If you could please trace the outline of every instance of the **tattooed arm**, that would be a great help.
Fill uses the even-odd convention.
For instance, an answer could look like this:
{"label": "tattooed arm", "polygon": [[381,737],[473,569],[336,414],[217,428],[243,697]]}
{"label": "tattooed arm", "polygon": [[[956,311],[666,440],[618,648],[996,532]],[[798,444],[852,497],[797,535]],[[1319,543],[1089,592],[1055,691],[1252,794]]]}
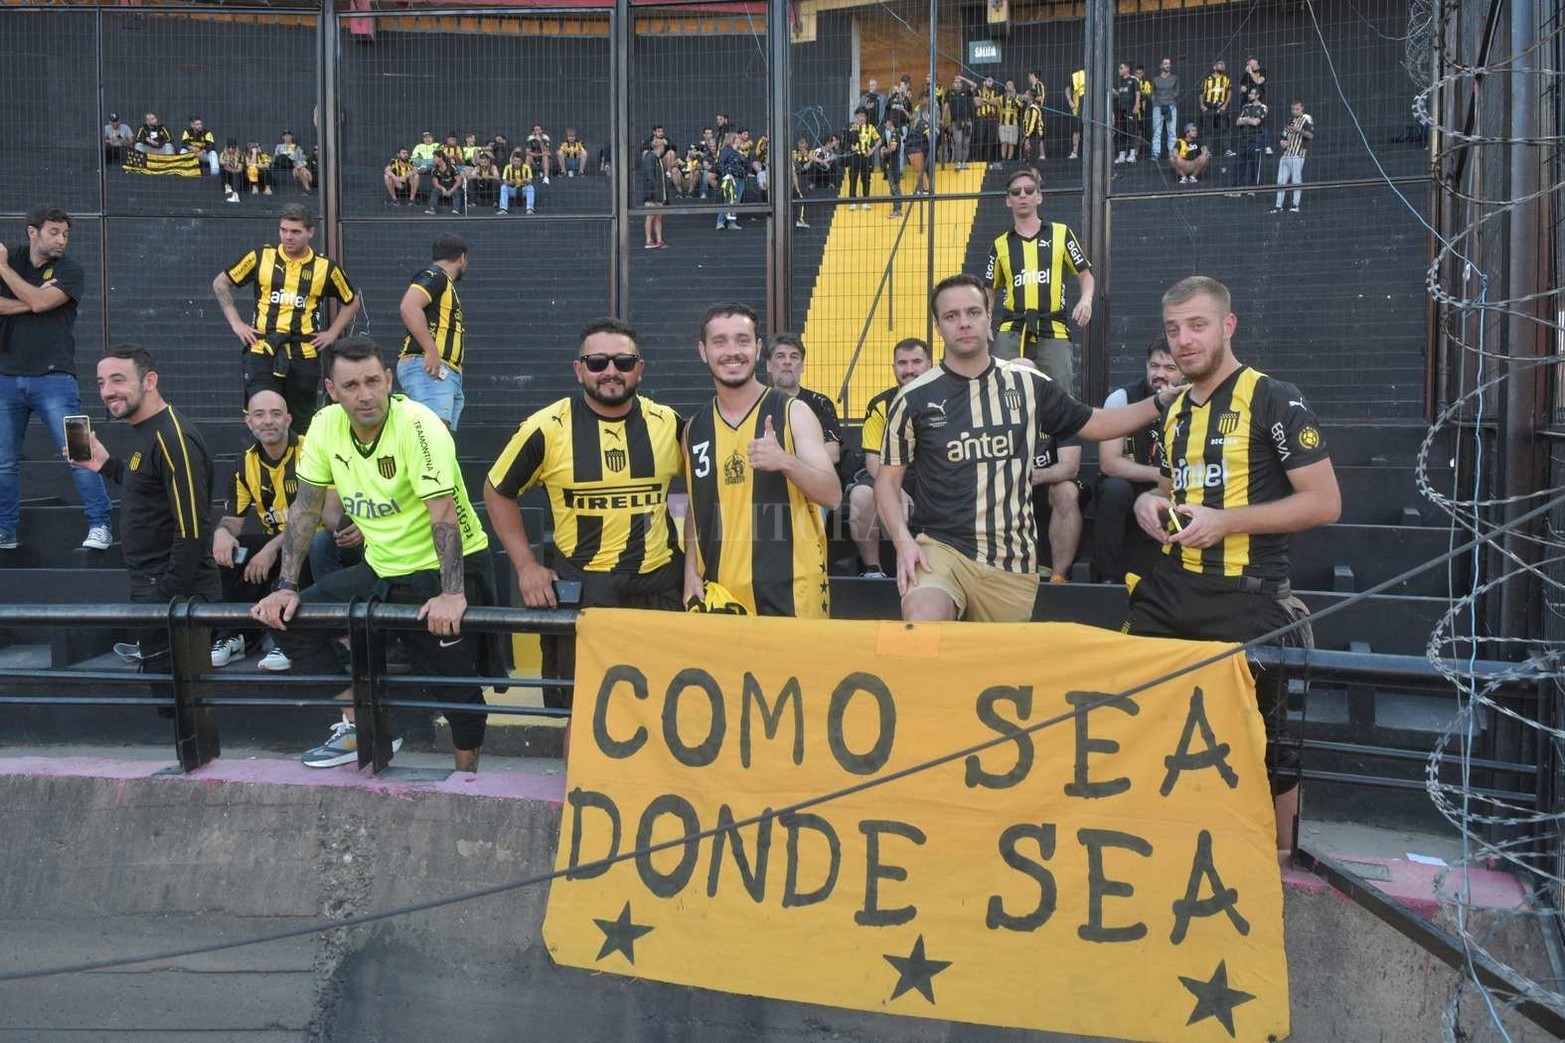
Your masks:
{"label": "tattooed arm", "polygon": [[439,565],[441,593],[429,599],[421,608],[419,618],[426,622],[431,633],[443,636],[460,634],[460,622],[467,606],[464,582],[462,540],[453,496],[443,496],[425,500],[430,516],[431,531]]}
{"label": "tattooed arm", "polygon": [[283,536],[278,588],[252,607],[251,615],[269,627],[287,629],[284,624],[291,619],[298,605],[297,586],[302,564],[306,560],[313,536],[318,527],[327,489],[301,480],[298,484],[298,491],[290,505],[287,523]]}

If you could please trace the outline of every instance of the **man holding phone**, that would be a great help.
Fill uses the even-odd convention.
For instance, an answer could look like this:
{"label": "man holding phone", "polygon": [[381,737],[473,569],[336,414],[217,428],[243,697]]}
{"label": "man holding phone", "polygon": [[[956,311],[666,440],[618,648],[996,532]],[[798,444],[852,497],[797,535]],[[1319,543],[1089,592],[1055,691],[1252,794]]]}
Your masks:
{"label": "man holding phone", "polygon": [[[66,255],[72,223],[68,213],[56,208],[38,208],[26,217],[26,243],[8,249],[0,245],[0,551],[19,547],[20,495],[20,459],[29,416],[38,414],[58,452],[66,447],[65,417],[82,414],[81,396],[75,373],[74,327],[86,280],[82,267]],[[111,504],[101,477],[89,469],[73,468],[71,472],[87,514],[88,532],[81,546],[97,552],[112,545]]]}
{"label": "man holding phone", "polygon": [[[548,405],[523,422],[490,471],[483,494],[490,520],[515,569],[519,592],[526,607],[612,607],[680,611],[683,566],[667,504],[670,483],[682,468],[678,442],[684,423],[675,411],[637,395],[644,364],[633,328],[615,318],[590,321],[582,331],[574,371],[583,393]],[[541,564],[533,553],[516,501],[520,493],[541,485],[550,497],[556,552],[553,569]],[[575,677],[574,637],[542,636],[543,672],[550,677]],[[552,686],[543,691],[547,707],[570,707],[571,690]]]}

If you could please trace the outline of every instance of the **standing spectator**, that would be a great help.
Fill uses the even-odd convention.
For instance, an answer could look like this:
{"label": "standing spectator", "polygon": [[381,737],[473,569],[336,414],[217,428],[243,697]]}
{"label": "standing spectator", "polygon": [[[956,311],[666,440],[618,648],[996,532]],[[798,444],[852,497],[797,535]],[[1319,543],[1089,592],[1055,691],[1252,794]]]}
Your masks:
{"label": "standing spectator", "polygon": [[508,214],[513,198],[520,195],[524,202],[526,215],[534,215],[535,191],[532,183],[534,174],[531,166],[526,163],[523,152],[520,148],[512,150],[508,164],[500,171],[500,199],[499,214]]}
{"label": "standing spectator", "polygon": [[207,167],[212,176],[218,176],[218,152],[212,132],[206,129],[200,116],[192,116],[188,126],[181,134],[181,151],[196,153],[203,165]]}
{"label": "standing spectator", "polygon": [[1132,73],[1129,63],[1121,62],[1118,66],[1118,78],[1113,97],[1114,124],[1116,149],[1115,164],[1136,163],[1141,99],[1141,84]]}
{"label": "standing spectator", "polygon": [[805,365],[806,350],[801,337],[793,333],[780,333],[773,337],[770,349],[766,354],[766,367],[769,385],[791,397],[802,401],[816,417],[820,425],[827,455],[834,467],[840,462],[843,433],[835,404],[829,397],[802,385],[802,375]]}
{"label": "standing spectator", "polygon": [[[53,207],[33,210],[26,219],[26,242],[7,249],[0,245],[0,550],[17,549],[20,514],[20,460],[29,417],[36,412],[56,451],[65,451],[64,417],[83,412],[76,375],[74,327],[85,286],[85,272],[75,260],[66,256],[71,226],[69,214]],[[112,543],[110,502],[102,480],[92,471],[73,468],[71,472],[86,511],[88,530],[82,548],[104,551]]]}
{"label": "standing spectator", "polygon": [[975,93],[975,117],[973,137],[973,150],[978,161],[994,167],[998,160],[998,130],[1001,111],[1002,93],[992,78],[986,77]]}
{"label": "standing spectator", "polygon": [[[803,199],[810,184],[809,175],[812,151],[806,136],[801,134],[790,156],[793,199],[798,202],[798,210],[795,224],[797,228],[810,228],[805,219],[805,210]],[[705,198],[705,184],[703,180],[703,198]]]}
{"label": "standing spectator", "polygon": [[1138,140],[1143,148],[1149,147],[1151,139],[1152,84],[1143,65],[1137,64],[1132,72],[1140,88],[1140,104],[1137,120]]}
{"label": "standing spectator", "polygon": [[466,190],[471,204],[481,206],[494,206],[498,212],[499,206],[499,172],[495,165],[493,156],[487,152],[480,152],[470,173],[466,175]]}
{"label": "standing spectator", "polygon": [[426,174],[432,171],[434,166],[435,157],[439,150],[431,131],[422,132],[420,142],[412,149],[411,159],[416,170],[422,174]]}
{"label": "standing spectator", "polygon": [[1049,584],[1067,584],[1079,550],[1083,524],[1083,510],[1092,493],[1079,476],[1082,447],[1075,439],[1062,440],[1050,435],[1040,435],[1031,473],[1032,503],[1037,535],[1040,542],[1046,537],[1050,552]]}
{"label": "standing spectator", "polygon": [[[903,619],[910,621],[972,620],[1021,623],[1031,617],[1038,584],[1035,527],[1032,511],[1031,472],[1041,436],[1100,438],[1118,437],[1155,420],[1159,413],[1155,401],[1115,410],[1093,410],[1077,401],[1029,364],[998,362],[990,355],[990,316],[983,281],[966,273],[939,281],[930,297],[930,308],[946,347],[941,365],[901,388],[890,408],[874,496],[880,519],[897,550],[897,576]],[[916,475],[917,512],[923,531],[914,539],[902,514],[903,481],[910,470]]]}
{"label": "standing spectator", "polygon": [[878,81],[871,77],[867,82],[866,90],[855,103],[853,109],[855,113],[862,108],[866,116],[866,121],[873,126],[878,126],[883,122],[886,110],[886,98],[878,89]]}
{"label": "standing spectator", "polygon": [[1202,83],[1200,103],[1200,110],[1207,120],[1210,131],[1208,145],[1211,150],[1231,157],[1235,154],[1228,139],[1231,118],[1232,82],[1226,71],[1226,62],[1218,58],[1213,64],[1209,74]]}
{"label": "standing spectator", "polygon": [[1267,106],[1260,100],[1259,92],[1253,87],[1247,92],[1246,100],[1235,121],[1238,131],[1238,157],[1235,164],[1232,179],[1234,185],[1253,189],[1261,181],[1262,152],[1265,141],[1265,124],[1268,114]]}
{"label": "standing spectator", "polygon": [[1005,93],[1000,102],[999,119],[999,136],[1000,156],[1001,162],[1009,162],[1016,157],[1020,140],[1022,117],[1026,102],[1017,93],[1014,81],[1008,79],[1005,84]]}
{"label": "standing spectator", "polygon": [[108,121],[103,128],[104,158],[106,165],[122,165],[127,151],[135,141],[135,134],[127,124],[121,123],[116,113],[109,113]]}
{"label": "standing spectator", "polygon": [[1186,125],[1184,136],[1177,141],[1170,155],[1170,165],[1180,176],[1180,183],[1187,184],[1197,183],[1200,177],[1207,170],[1211,158],[1210,153],[1198,140],[1198,128],[1194,122]]}
{"label": "standing spectator", "polygon": [[1151,79],[1152,127],[1152,156],[1154,160],[1161,156],[1166,134],[1167,152],[1172,155],[1178,133],[1178,107],[1179,77],[1173,71],[1172,58],[1165,57],[1160,60],[1159,72]]}
{"label": "standing spectator", "polygon": [[987,264],[987,306],[992,312],[1001,289],[1006,292],[1005,310],[994,338],[993,355],[1001,359],[1029,358],[1069,393],[1075,394],[1073,347],[1065,320],[1063,276],[1068,271],[1076,275],[1080,297],[1070,316],[1081,329],[1091,321],[1096,284],[1090,264],[1073,230],[1059,222],[1045,223],[1040,216],[1041,180],[1036,170],[1021,167],[1007,178],[1006,206],[1012,213],[1013,227],[993,240]]}
{"label": "standing spectator", "polygon": [[[287,402],[296,432],[303,433],[314,416],[321,382],[320,351],[337,342],[360,309],[360,298],[343,269],[333,261],[315,252],[310,245],[315,228],[313,215],[301,204],[289,204],[280,209],[277,245],[264,245],[249,251],[213,280],[213,292],[230,326],[244,348],[244,401],[261,387],[279,392]],[[252,323],[244,323],[233,299],[234,288],[254,283],[256,308]],[[341,305],[333,322],[322,330],[320,306],[329,297]]]}
{"label": "standing spectator", "polygon": [[412,205],[417,196],[420,177],[419,172],[412,162],[408,149],[404,147],[398,150],[396,155],[383,170],[383,183],[388,193],[388,201],[391,206],[402,204],[405,195],[406,205]]}
{"label": "standing spectator", "polygon": [[1085,93],[1086,86],[1085,69],[1079,69],[1072,73],[1067,92],[1067,97],[1072,118],[1072,146],[1068,159],[1078,160],[1084,115],[1081,110],[1081,103]]}
{"label": "standing spectator", "polygon": [[[427,408],[391,393],[392,379],[372,340],[349,338],[333,347],[326,379],[334,404],[322,410],[310,427],[296,470],[299,489],[289,508],[277,589],[251,609],[252,616],[277,631],[274,640],[295,667],[308,674],[345,673],[329,632],[285,628],[301,604],[338,603],[377,596],[389,604],[418,605],[426,629],[404,635],[415,675],[469,678],[480,672],[482,638],[462,633],[461,622],[468,605],[492,602],[493,576],[487,541],[466,491],[451,435]],[[300,592],[300,571],[320,522],[328,489],[335,489],[364,538],[364,562],[335,572]],[[475,684],[432,684],[419,697],[454,704],[447,712],[458,771],[477,771],[485,726],[484,715],[456,709],[484,704],[483,690]],[[354,762],[358,757],[356,728],[348,708],[325,744],[303,755],[305,765],[324,768]],[[395,505],[395,510],[375,510],[375,505]]]}
{"label": "standing spectator", "polygon": [[137,129],[134,145],[136,150],[147,153],[175,154],[175,145],[173,135],[152,111],[144,115],[144,124]]}
{"label": "standing spectator", "polygon": [[[1093,568],[1097,582],[1122,583],[1128,570],[1139,576],[1148,575],[1162,547],[1148,538],[1136,523],[1132,504],[1141,493],[1157,488],[1165,462],[1162,446],[1162,425],[1160,419],[1121,439],[1109,439],[1098,443],[1100,475],[1094,498],[1095,508]],[[1110,392],[1103,408],[1113,408],[1139,402],[1181,382],[1182,378],[1169,350],[1167,340],[1160,334],[1148,344],[1144,378]]]}
{"label": "standing spectator", "polygon": [[[529,608],[557,607],[556,581],[578,581],[582,590],[576,608],[611,607],[680,611],[683,565],[672,520],[666,508],[671,482],[681,475],[680,433],[684,424],[676,412],[637,394],[644,366],[632,328],[613,318],[594,319],[583,328],[573,367],[582,394],[557,400],[524,420],[489,472],[484,491],[488,517],[513,564],[522,601]],[[524,491],[540,485],[548,495],[553,521],[555,555],[552,569],[536,560],[515,499]],[[575,679],[575,641],[572,635],[541,637],[544,676]],[[545,706],[570,707],[571,688],[544,687]],[[586,505],[595,494],[605,494],[606,508]],[[635,497],[621,496],[628,482],[643,493]]]}
{"label": "standing spectator", "polygon": [[226,203],[240,203],[240,189],[245,185],[245,158],[238,145],[237,138],[228,138],[225,147],[219,155],[219,174]]}
{"label": "standing spectator", "polygon": [[440,206],[449,207],[452,214],[459,215],[463,213],[465,200],[464,191],[465,179],[444,151],[436,154],[434,167],[429,176],[430,185],[429,204],[425,211],[426,214],[435,214]]}
{"label": "standing spectator", "polygon": [[541,124],[535,123],[524,143],[524,148],[528,162],[537,172],[541,173],[543,185],[549,185],[551,169],[554,158],[550,136],[544,132]]}
{"label": "standing spectator", "polygon": [[682,436],[686,481],[690,500],[685,523],[685,599],[701,603],[708,597],[707,583],[717,584],[749,615],[825,618],[830,614],[826,537],[819,508],[833,508],[840,502],[840,485],[825,448],[818,419],[806,405],[760,383],[755,376],[760,346],[757,314],[742,303],[712,305],[702,318],[698,351],[714,377],[715,397],[691,418]]}
{"label": "standing spectator", "polygon": [[[859,553],[862,578],[886,579],[880,557],[881,528],[874,501],[874,482],[879,469],[884,440],[886,416],[898,389],[930,370],[932,363],[927,343],[917,338],[904,338],[893,347],[893,362],[896,384],[872,397],[867,405],[861,432],[863,467],[848,484],[846,504],[850,533]],[[913,514],[915,485],[909,475],[902,489],[901,503],[905,520]]]}
{"label": "standing spectator", "polygon": [[[152,352],[134,345],[122,345],[106,352],[97,365],[98,393],[111,418],[128,422],[132,429],[128,458],[112,458],[95,435],[91,438],[92,457],[78,466],[108,478],[121,485],[122,545],[132,603],[168,604],[171,600],[198,597],[214,602],[221,600],[221,583],[211,555],[210,497],[212,477],[211,459],[201,434],[163,400]],[[167,671],[168,628],[152,627],[139,634],[140,670]]]}
{"label": "standing spectator", "polygon": [[953,78],[951,88],[946,92],[943,124],[949,133],[951,153],[949,157],[959,171],[964,170],[970,157],[976,108],[973,90],[976,84],[957,73]]}
{"label": "standing spectator", "polygon": [[262,149],[258,142],[252,141],[247,144],[244,154],[245,178],[249,185],[251,194],[260,194],[273,195],[273,182],[271,166],[271,154]]}
{"label": "standing spectator", "polygon": [[[1265,103],[1267,78],[1265,70],[1258,58],[1249,55],[1246,59],[1238,86],[1239,97],[1244,100],[1248,100],[1252,89],[1255,93],[1257,102]],[[1273,152],[1270,142],[1265,142],[1264,147],[1264,155],[1271,156]]]}
{"label": "standing spectator", "polygon": [[[1303,607],[1291,597],[1288,535],[1337,521],[1341,507],[1340,491],[1319,422],[1297,388],[1237,362],[1230,340],[1238,325],[1228,289],[1214,279],[1194,275],[1173,285],[1162,298],[1165,337],[1188,384],[1162,414],[1165,467],[1157,489],[1139,495],[1134,510],[1142,530],[1165,546],[1155,568],[1133,589],[1124,631],[1132,635],[1238,643],[1253,639],[1300,619]],[[1266,766],[1274,797],[1279,855],[1291,849],[1298,806],[1297,749],[1281,742],[1287,726],[1286,679],[1270,669],[1257,677],[1254,693],[1267,737]],[[1221,447],[1211,445],[1214,434],[1221,436]]]}
{"label": "standing spectator", "polygon": [[[1300,211],[1301,191],[1297,186],[1302,183],[1302,172],[1308,147],[1314,135],[1314,119],[1305,112],[1303,102],[1295,99],[1291,104],[1289,121],[1284,131],[1281,141],[1283,152],[1279,159],[1277,182],[1278,186],[1294,184],[1292,204],[1288,211],[1295,213]],[[1283,207],[1285,190],[1279,187],[1272,213],[1280,213]]]}
{"label": "standing spectator", "polygon": [[313,186],[313,177],[308,159],[302,147],[295,143],[292,133],[288,130],[283,130],[280,142],[273,149],[273,168],[290,174],[304,192],[309,193]]}
{"label": "standing spectator", "polygon": [[[724,205],[730,207],[742,201],[747,182],[746,177],[749,171],[748,162],[738,147],[739,134],[729,132],[719,153],[716,166],[721,199]],[[716,229],[740,230],[739,220],[736,213],[731,210],[720,210],[717,217]]]}
{"label": "standing spectator", "polygon": [[462,369],[465,359],[465,328],[463,310],[456,284],[463,278],[468,266],[468,244],[457,235],[443,234],[434,239],[430,263],[415,275],[400,301],[399,314],[407,332],[396,368],[398,382],[407,396],[433,412],[454,433],[464,404]]}
{"label": "standing spectator", "polygon": [[577,137],[577,130],[573,127],[568,127],[565,133],[565,137],[557,151],[558,169],[564,172],[567,178],[573,178],[586,172],[587,145]]}
{"label": "standing spectator", "polygon": [[[880,147],[881,136],[876,127],[868,122],[867,111],[861,108],[854,112],[854,124],[849,130],[847,142],[849,195],[850,200],[857,200],[861,195],[867,198],[870,193],[870,174],[874,164],[873,157]],[[849,209],[870,209],[869,202],[861,203],[850,202]]]}
{"label": "standing spectator", "polygon": [[892,207],[889,216],[894,219],[902,216],[902,190],[901,185],[903,170],[902,149],[906,134],[907,117],[903,109],[895,108],[890,110],[883,129],[883,138],[880,151],[881,163],[892,199]]}
{"label": "standing spectator", "polygon": [[930,139],[929,110],[927,104],[920,104],[915,111],[911,121],[905,129],[903,140],[903,155],[907,164],[914,172],[915,182],[911,190],[914,195],[928,194],[930,187],[927,168],[931,143]]}
{"label": "standing spectator", "polygon": [[1023,163],[1031,165],[1046,159],[1045,136],[1045,120],[1043,103],[1042,86],[1040,82],[1038,94],[1028,93],[1022,96],[1021,122],[1020,126],[1021,140],[1021,158]]}
{"label": "standing spectator", "polygon": [[[671,182],[664,164],[664,157],[675,147],[664,135],[662,126],[655,126],[651,137],[642,146],[640,161],[644,206],[649,210],[644,219],[644,249],[659,249],[667,247],[663,237],[663,217],[659,211],[670,203]],[[719,213],[718,228],[723,228],[723,216]]]}

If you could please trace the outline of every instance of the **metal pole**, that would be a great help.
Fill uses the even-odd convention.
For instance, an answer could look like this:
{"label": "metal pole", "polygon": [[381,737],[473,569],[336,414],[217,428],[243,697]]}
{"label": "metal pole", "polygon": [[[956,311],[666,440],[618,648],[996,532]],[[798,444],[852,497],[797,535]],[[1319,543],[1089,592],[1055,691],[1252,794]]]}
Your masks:
{"label": "metal pole", "polygon": [[[926,286],[932,286],[937,280],[935,274],[935,248],[936,236],[935,213],[935,197],[937,188],[938,148],[939,135],[943,132],[940,127],[940,107],[936,100],[939,84],[938,56],[939,52],[938,22],[939,14],[939,0],[929,0],[929,31],[928,36],[929,58],[929,151],[925,158],[928,181],[927,210],[925,224],[926,246]],[[935,347],[933,320],[928,308],[925,308],[925,341],[933,358]]]}
{"label": "metal pole", "polygon": [[610,313],[628,320],[631,312],[629,255],[631,234],[629,208],[631,194],[633,153],[629,115],[629,96],[631,42],[634,30],[629,0],[616,0],[611,23],[610,45],[612,129],[613,141],[611,174],[613,197],[611,203],[613,245],[610,264]]}
{"label": "metal pole", "polygon": [[318,219],[326,227],[326,254],[341,261],[344,257],[341,221],[341,127],[338,77],[340,54],[338,43],[338,17],[329,0],[323,0],[318,19],[318,59],[319,65],[316,128],[319,139],[319,188],[321,212]]}
{"label": "metal pole", "polygon": [[771,140],[767,161],[769,200],[771,204],[768,261],[769,267],[767,320],[772,334],[791,328],[791,263],[792,241],[790,157],[791,153],[791,84],[789,66],[791,36],[789,0],[769,0],[767,18],[770,48]]}
{"label": "metal pole", "polygon": [[[106,158],[100,145],[99,172],[99,209],[100,217],[98,222],[99,252],[98,265],[102,290],[100,316],[101,349],[107,349],[110,343],[110,332],[108,303],[109,271],[108,210]],[[98,7],[95,11],[95,50],[98,118],[103,118],[106,111],[104,92],[104,56],[103,9]]]}
{"label": "metal pole", "polygon": [[1110,312],[1112,276],[1110,237],[1111,212],[1109,190],[1113,172],[1111,158],[1111,130],[1108,85],[1113,68],[1113,5],[1110,0],[1088,0],[1084,31],[1085,92],[1081,102],[1083,129],[1082,155],[1083,173],[1082,222],[1086,251],[1092,262],[1097,289],[1093,320],[1082,333],[1082,365],[1081,392],[1085,401],[1101,401],[1107,392],[1109,351],[1106,334]]}

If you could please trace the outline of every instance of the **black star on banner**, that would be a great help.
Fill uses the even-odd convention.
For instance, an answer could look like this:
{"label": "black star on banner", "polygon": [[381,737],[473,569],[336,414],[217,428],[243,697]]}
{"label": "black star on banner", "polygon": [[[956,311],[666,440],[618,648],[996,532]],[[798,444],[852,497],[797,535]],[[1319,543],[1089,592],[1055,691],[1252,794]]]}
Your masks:
{"label": "black star on banner", "polygon": [[654,928],[649,925],[642,925],[632,922],[630,905],[628,900],[617,919],[611,920],[593,919],[606,938],[596,958],[599,962],[615,952],[621,952],[630,964],[634,964],[634,944],[637,939],[651,932]]}
{"label": "black star on banner", "polygon": [[1225,961],[1221,961],[1209,981],[1180,976],[1180,981],[1198,1000],[1187,1022],[1188,1026],[1210,1017],[1216,1018],[1223,1026],[1231,1038],[1235,1036],[1233,1008],[1257,998],[1252,994],[1229,988]]}
{"label": "black star on banner", "polygon": [[883,958],[897,970],[899,977],[890,998],[894,1000],[908,991],[916,989],[931,1004],[935,1003],[932,982],[934,976],[952,965],[950,961],[931,960],[926,957],[924,937],[920,933],[910,954],[905,957],[885,953]]}

